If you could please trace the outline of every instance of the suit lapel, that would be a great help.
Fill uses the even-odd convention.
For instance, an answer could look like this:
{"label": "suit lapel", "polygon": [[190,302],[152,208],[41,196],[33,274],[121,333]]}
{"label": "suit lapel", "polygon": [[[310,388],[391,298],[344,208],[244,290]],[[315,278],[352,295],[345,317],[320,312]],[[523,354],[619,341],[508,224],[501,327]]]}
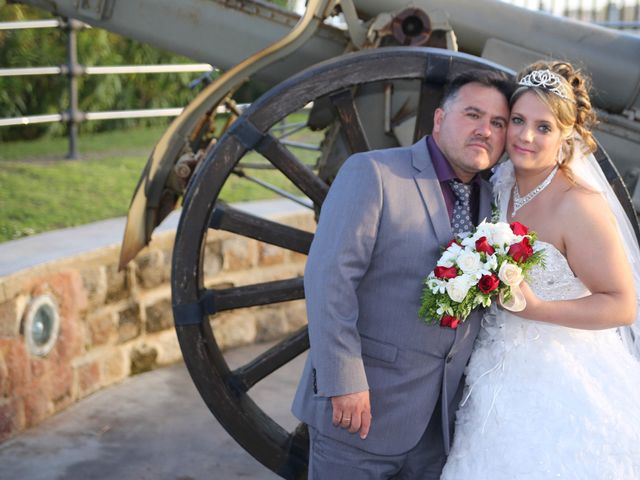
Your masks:
{"label": "suit lapel", "polygon": [[416,170],[414,177],[415,182],[424,202],[434,229],[439,244],[444,245],[453,237],[448,214],[446,206],[442,192],[426,146],[426,139],[423,138],[411,147],[413,165]]}

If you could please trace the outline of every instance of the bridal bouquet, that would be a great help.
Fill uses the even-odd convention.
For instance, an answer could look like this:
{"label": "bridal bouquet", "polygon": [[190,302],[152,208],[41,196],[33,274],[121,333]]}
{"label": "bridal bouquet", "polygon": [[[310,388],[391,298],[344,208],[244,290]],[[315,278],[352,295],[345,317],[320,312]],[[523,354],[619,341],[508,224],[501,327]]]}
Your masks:
{"label": "bridal bouquet", "polygon": [[455,328],[466,319],[473,309],[479,306],[489,307],[497,294],[503,306],[513,311],[523,310],[525,306],[524,298],[518,286],[532,267],[536,265],[544,266],[544,251],[533,249],[537,236],[524,225],[517,222],[509,224],[503,222],[493,223],[482,222],[472,233],[465,237],[452,240],[444,250],[435,268],[425,279],[419,314],[420,318],[430,324],[438,322],[441,326]]}

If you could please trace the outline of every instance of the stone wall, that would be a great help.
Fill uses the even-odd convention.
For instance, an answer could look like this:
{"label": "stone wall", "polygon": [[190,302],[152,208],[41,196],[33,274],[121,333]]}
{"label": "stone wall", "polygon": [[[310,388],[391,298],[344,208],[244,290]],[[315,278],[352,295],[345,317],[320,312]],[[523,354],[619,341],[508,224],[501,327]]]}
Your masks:
{"label": "stone wall", "polygon": [[[118,271],[119,246],[114,246],[28,269],[0,278],[0,442],[34,425],[96,391],[118,382],[129,376],[178,361],[182,358],[173,326],[170,285],[170,269],[174,231],[157,236],[124,271]],[[306,256],[225,232],[210,231],[207,240],[203,265],[206,286],[237,286],[302,275]],[[218,345],[224,349],[260,341],[273,340],[306,324],[304,301],[291,302],[224,312],[210,319]],[[60,313],[60,332],[53,349],[44,357],[30,354],[23,333],[24,316],[31,300],[44,293],[52,297]],[[277,218],[280,222],[310,231],[316,228],[311,214],[295,214]]]}

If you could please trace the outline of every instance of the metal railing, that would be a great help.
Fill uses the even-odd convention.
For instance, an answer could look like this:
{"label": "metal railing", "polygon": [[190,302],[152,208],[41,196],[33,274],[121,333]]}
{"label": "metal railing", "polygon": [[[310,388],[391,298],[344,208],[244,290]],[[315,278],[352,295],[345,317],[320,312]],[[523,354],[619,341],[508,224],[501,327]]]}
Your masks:
{"label": "metal railing", "polygon": [[0,77],[46,75],[59,75],[68,77],[69,87],[69,107],[67,111],[53,114],[35,115],[7,118],[0,118],[0,127],[58,122],[67,124],[69,143],[67,158],[78,159],[77,137],[79,124],[84,121],[136,118],[167,117],[178,116],[184,108],[167,108],[90,112],[80,112],[78,104],[78,78],[84,75],[127,74],[183,73],[196,72],[212,72],[214,68],[207,64],[138,65],[132,66],[84,66],[78,63],[77,52],[77,31],[90,27],[76,20],[59,18],[60,19],[11,22],[0,23],[0,31],[7,30],[50,28],[61,28],[67,32],[67,63],[59,66],[52,66],[0,69]]}
{"label": "metal railing", "polygon": [[[134,118],[171,117],[179,115],[184,108],[168,108],[89,112],[80,112],[78,105],[78,77],[85,75],[124,74],[149,74],[181,72],[211,72],[215,68],[206,64],[115,66],[99,66],[87,67],[78,63],[77,52],[77,32],[90,26],[72,19],[56,18],[58,19],[11,22],[0,23],[0,31],[9,30],[51,28],[61,28],[67,32],[67,63],[59,66],[52,66],[0,69],[0,77],[8,76],[59,75],[68,77],[69,87],[69,107],[67,111],[53,114],[35,115],[7,118],[0,118],[0,127],[57,122],[64,122],[68,128],[69,148],[67,157],[73,159],[78,158],[77,141],[79,123],[86,121]],[[633,30],[640,33],[640,0],[501,0],[507,3],[534,10],[544,11],[551,14],[590,22],[616,29]]]}
{"label": "metal railing", "polygon": [[533,10],[543,11],[551,14],[597,24],[605,27],[623,30],[630,30],[636,33],[640,33],[640,0],[523,0],[500,0],[507,3]]}

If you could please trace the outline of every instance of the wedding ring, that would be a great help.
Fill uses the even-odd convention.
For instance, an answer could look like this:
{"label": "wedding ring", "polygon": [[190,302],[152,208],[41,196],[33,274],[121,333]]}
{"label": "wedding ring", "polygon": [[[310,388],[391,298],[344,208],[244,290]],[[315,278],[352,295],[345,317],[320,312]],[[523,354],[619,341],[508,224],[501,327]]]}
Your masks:
{"label": "wedding ring", "polygon": [[351,417],[343,417],[342,420],[345,421],[351,421]]}

